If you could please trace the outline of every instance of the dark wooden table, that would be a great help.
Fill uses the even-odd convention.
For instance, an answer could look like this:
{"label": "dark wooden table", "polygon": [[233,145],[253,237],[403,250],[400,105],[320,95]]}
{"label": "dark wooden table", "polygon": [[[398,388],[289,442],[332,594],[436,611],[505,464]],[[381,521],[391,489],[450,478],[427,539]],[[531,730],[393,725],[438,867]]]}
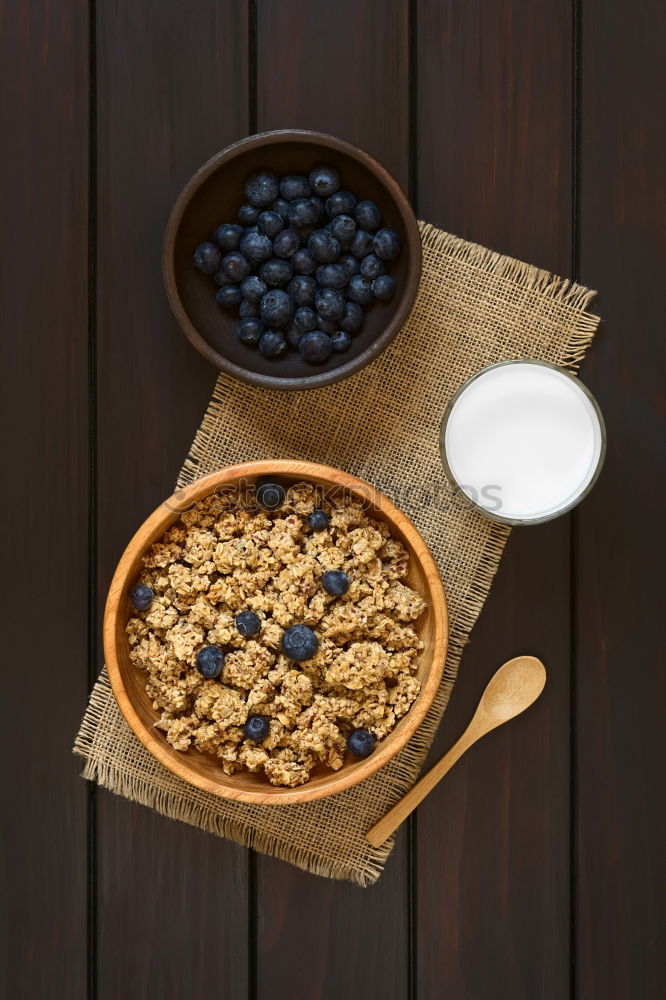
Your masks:
{"label": "dark wooden table", "polygon": [[[2,425],[5,432],[3,658],[5,779],[2,998],[163,998],[403,1000],[645,999],[665,996],[663,544],[666,204],[664,119],[666,7],[661,0],[188,0],[4,0],[0,5],[2,40]],[[598,487],[574,515],[545,526],[515,532],[464,662],[435,750],[442,751],[463,727],[491,670],[515,652],[536,652],[550,668],[547,692],[532,712],[491,736],[463,760],[405,828],[381,882],[367,890],[319,879],[85,786],[69,748],[100,660],[99,615],[114,563],[136,525],[170,490],[213,387],[215,373],[188,345],[169,314],[160,275],[160,242],[172,200],[194,169],[225,144],[255,131],[288,126],[320,129],[351,139],[377,155],[408,190],[421,218],[599,289],[603,325],[583,372],[608,418],[609,457]]]}

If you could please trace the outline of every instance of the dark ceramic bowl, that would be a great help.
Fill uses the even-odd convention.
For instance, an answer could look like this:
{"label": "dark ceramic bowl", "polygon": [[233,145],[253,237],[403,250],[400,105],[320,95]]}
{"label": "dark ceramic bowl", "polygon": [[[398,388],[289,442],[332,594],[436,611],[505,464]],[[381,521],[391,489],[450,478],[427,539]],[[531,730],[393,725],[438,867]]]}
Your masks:
{"label": "dark ceramic bowl", "polygon": [[[177,200],[167,224],[163,250],[163,272],[169,303],[184,333],[199,352],[220,369],[246,382],[267,388],[297,390],[322,386],[343,379],[364,367],[383,351],[406,321],[416,295],[421,274],[422,252],[418,224],[404,192],[383,166],[364,151],[337,138],[309,131],[276,131],[256,135],[235,144],[213,157],[190,179]],[[244,199],[243,188],[247,175],[264,168],[280,176],[290,173],[307,175],[317,164],[332,164],[341,174],[343,188],[352,190],[359,199],[372,199],[382,210],[383,225],[396,230],[402,238],[402,251],[389,268],[398,288],[390,302],[376,302],[365,310],[364,322],[347,352],[333,355],[321,365],[308,364],[293,349],[278,359],[265,359],[256,348],[240,342],[234,330],[238,319],[236,311],[222,309],[215,300],[216,285],[211,277],[196,270],[192,259],[196,245],[209,238],[213,228],[224,222],[233,222]]]}

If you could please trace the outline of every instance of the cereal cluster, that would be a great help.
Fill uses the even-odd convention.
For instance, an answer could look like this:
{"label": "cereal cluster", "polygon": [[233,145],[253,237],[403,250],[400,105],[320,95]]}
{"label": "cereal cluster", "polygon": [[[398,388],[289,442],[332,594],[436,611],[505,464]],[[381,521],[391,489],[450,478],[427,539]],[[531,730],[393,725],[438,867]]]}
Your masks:
{"label": "cereal cluster", "polygon": [[[135,612],[127,625],[132,663],[147,672],[146,689],[160,715],[157,724],[173,747],[183,752],[191,748],[217,756],[227,775],[243,769],[264,774],[272,785],[293,786],[305,783],[317,765],[338,770],[344,762],[348,738],[354,731],[365,730],[378,740],[387,735],[415,701],[421,687],[415,674],[422,643],[413,624],[426,607],[423,598],[404,583],[409,555],[384,522],[372,518],[348,498],[333,504],[324,501],[316,486],[300,483],[288,489],[283,505],[276,511],[260,509],[251,486],[230,496],[212,495],[186,512],[146,554],[138,583],[153,590],[148,609]],[[286,629],[296,624],[310,626],[319,641],[315,655],[301,663],[286,658],[280,646]],[[225,651],[221,675],[211,680],[197,670],[197,654],[208,645]],[[346,572],[350,584],[344,596],[332,596],[321,584],[325,571]],[[236,615],[254,611],[260,620],[259,630],[249,638],[238,631]],[[243,727],[255,715],[266,719],[267,735],[261,741],[248,738]],[[307,516],[322,508],[327,514],[325,530],[311,530]]]}

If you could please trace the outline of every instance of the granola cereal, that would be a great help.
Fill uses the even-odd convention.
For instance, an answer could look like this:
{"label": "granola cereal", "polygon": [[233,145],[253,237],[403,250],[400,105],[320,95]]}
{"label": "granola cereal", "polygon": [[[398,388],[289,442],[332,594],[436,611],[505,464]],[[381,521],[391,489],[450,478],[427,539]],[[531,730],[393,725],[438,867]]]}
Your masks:
{"label": "granola cereal", "polygon": [[[409,555],[384,522],[373,519],[347,497],[334,505],[323,501],[318,488],[307,483],[289,487],[283,504],[276,511],[261,510],[250,486],[232,495],[213,494],[190,509],[146,553],[137,583],[153,590],[149,608],[135,611],[127,625],[131,661],[147,673],[146,689],[160,718],[156,724],[177,751],[193,748],[216,756],[227,775],[243,769],[263,774],[273,786],[294,786],[306,783],[315,767],[341,768],[345,758],[348,736],[357,729],[368,730],[376,740],[385,737],[415,701],[421,687],[415,675],[422,644],[414,624],[426,607],[423,598],[405,583]],[[315,655],[301,663],[288,659],[280,649],[284,630],[298,623],[313,629],[319,643]],[[202,675],[195,664],[198,651],[213,644],[225,653],[221,675],[213,680]],[[324,572],[333,570],[346,572],[350,585],[344,596],[334,597],[321,586]],[[257,633],[246,637],[236,628],[235,617],[241,611],[254,611],[261,622]],[[263,716],[266,736],[260,742],[247,738],[243,729],[249,717]],[[308,515],[321,508],[329,515],[326,529],[310,529]]]}

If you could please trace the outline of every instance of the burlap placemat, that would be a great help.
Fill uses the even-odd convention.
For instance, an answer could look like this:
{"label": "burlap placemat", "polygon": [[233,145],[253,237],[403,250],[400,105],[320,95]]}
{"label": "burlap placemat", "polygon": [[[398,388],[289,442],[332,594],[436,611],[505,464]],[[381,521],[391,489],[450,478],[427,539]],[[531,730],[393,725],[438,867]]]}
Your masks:
{"label": "burlap placemat", "polygon": [[387,351],[369,367],[343,382],[315,391],[291,393],[253,389],[222,374],[178,481],[182,486],[222,466],[248,460],[271,458],[312,460],[342,468],[372,483],[391,497],[417,524],[439,564],[447,595],[450,620],[450,645],[442,683],[428,716],[409,745],[380,772],[346,792],[308,804],[287,806],[250,806],[227,801],[184,784],[154,760],[134,736],[120,714],[104,671],[94,688],[74,749],[86,759],[84,777],[161,813],[286,860],[310,872],[367,885],[379,878],[394,840],[375,850],[362,836],[414,782],[449,699],[464,644],[486,598],[509,531],[484,519],[454,494],[443,476],[438,447],[439,424],[449,398],[466,378],[490,362],[531,356],[575,369],[593,337],[599,318],[584,312],[595,292],[421,223],[424,254],[423,275],[418,297],[407,325]]}

